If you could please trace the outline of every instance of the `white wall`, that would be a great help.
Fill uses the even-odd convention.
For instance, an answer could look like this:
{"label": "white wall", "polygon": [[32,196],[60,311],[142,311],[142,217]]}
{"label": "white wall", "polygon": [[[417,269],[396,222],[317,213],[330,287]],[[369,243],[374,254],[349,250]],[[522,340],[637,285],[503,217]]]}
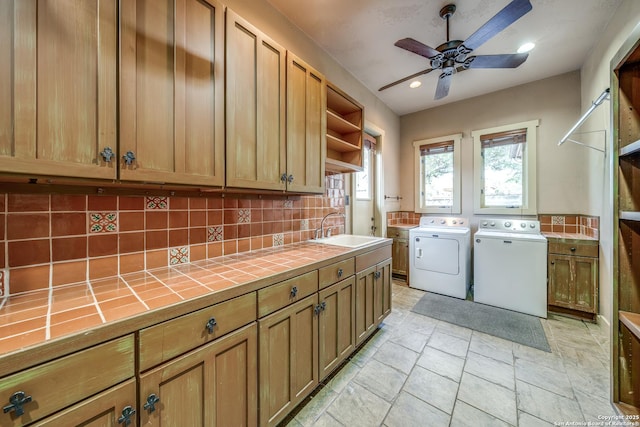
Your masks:
{"label": "white wall", "polygon": [[[365,120],[384,131],[385,138],[378,149],[382,149],[384,185],[382,194],[397,194],[399,190],[399,120],[398,116],[328,54],[318,46],[297,27],[292,24],[265,0],[225,0],[225,4],[281,45],[295,54],[325,75],[327,79],[339,87],[359,102],[365,106]],[[388,206],[389,210],[394,210],[395,206]]]}
{"label": "white wall", "polygon": [[473,146],[470,131],[536,119],[540,119],[537,146],[538,213],[584,213],[589,208],[587,181],[588,172],[584,170],[585,150],[576,150],[566,144],[558,148],[557,143],[580,114],[580,80],[579,71],[558,76],[408,115],[401,117],[401,157],[403,164],[401,170],[402,210],[414,210],[413,159],[413,140],[437,137],[462,132],[462,216],[471,218],[472,225],[476,227],[479,217],[473,217]]}
{"label": "white wall", "polygon": [[[607,152],[606,157],[598,154],[588,156],[586,166],[590,172],[587,177],[589,192],[589,204],[586,213],[600,216],[600,313],[609,323],[612,315],[613,252],[612,183],[612,145],[611,102],[607,102],[597,109],[583,126],[583,130],[590,131],[606,130],[606,137]],[[640,0],[624,0],[617,9],[602,35],[600,41],[594,48],[590,56],[581,69],[581,87],[582,109],[586,110],[602,91],[610,85],[611,60],[630,34],[640,21]]]}

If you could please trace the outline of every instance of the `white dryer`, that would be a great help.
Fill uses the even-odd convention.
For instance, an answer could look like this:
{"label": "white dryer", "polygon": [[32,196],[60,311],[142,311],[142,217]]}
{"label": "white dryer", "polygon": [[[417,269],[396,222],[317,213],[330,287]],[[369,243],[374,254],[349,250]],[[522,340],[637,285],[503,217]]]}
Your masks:
{"label": "white dryer", "polygon": [[413,228],[409,232],[410,287],[464,299],[466,298],[470,283],[470,230],[467,218],[445,217],[428,217],[422,216],[419,227]]}
{"label": "white dryer", "polygon": [[539,221],[534,220],[496,218],[483,220],[474,236],[474,301],[523,313],[545,318],[547,317],[547,239],[541,234]]}

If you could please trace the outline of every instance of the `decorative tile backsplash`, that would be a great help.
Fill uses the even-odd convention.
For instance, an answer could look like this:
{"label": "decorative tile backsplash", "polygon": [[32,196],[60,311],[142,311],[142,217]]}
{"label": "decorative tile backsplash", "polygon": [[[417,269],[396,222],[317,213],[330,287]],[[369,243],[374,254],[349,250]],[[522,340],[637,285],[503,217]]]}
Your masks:
{"label": "decorative tile backsplash", "polygon": [[[209,197],[178,197],[49,194],[0,194],[0,289],[13,294],[25,291],[78,282],[188,262],[311,239],[325,214],[336,211],[344,213],[344,177],[340,175],[326,176],[326,194],[273,199],[257,195],[240,197],[213,195]],[[332,228],[332,234],[344,233],[344,218],[331,216],[324,225]]]}
{"label": "decorative tile backsplash", "polygon": [[420,220],[421,214],[413,212],[405,211],[397,211],[393,212],[387,212],[387,225],[391,226],[394,225],[418,225]]}
{"label": "decorative tile backsplash", "polygon": [[572,234],[581,234],[592,238],[599,239],[599,217],[574,214],[565,215],[553,214],[540,214],[539,219],[542,232],[569,233]]}

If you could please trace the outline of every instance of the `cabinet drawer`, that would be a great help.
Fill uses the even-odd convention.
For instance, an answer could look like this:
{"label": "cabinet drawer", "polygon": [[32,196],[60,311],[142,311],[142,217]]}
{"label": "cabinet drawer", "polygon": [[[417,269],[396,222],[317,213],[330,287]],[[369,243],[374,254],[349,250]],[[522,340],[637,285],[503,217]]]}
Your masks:
{"label": "cabinet drawer", "polygon": [[599,257],[599,245],[596,243],[592,244],[584,243],[579,243],[555,242],[549,241],[548,251],[549,253],[569,255],[592,257]]}
{"label": "cabinet drawer", "polygon": [[356,272],[360,272],[371,266],[373,266],[387,259],[392,257],[392,245],[390,244],[385,246],[363,254],[356,257]]}
{"label": "cabinet drawer", "polygon": [[253,292],[156,325],[140,330],[139,336],[140,371],[143,371],[204,344],[256,320],[256,296]]}
{"label": "cabinet drawer", "polygon": [[134,376],[134,335],[128,335],[26,370],[1,379],[0,384],[0,401],[3,407],[8,406],[12,395],[17,392],[24,392],[25,396],[31,396],[31,401],[23,405],[24,415],[16,417],[15,412],[0,414],[2,426],[18,426],[38,420],[63,408],[69,406]]}
{"label": "cabinet drawer", "polygon": [[396,227],[388,227],[387,230],[387,236],[388,238],[399,239],[408,239],[409,237],[409,229]]}
{"label": "cabinet drawer", "polygon": [[318,271],[316,270],[302,275],[259,290],[258,293],[258,317],[263,317],[301,299],[318,291]]}
{"label": "cabinet drawer", "polygon": [[319,289],[322,289],[354,274],[355,270],[355,262],[354,258],[349,258],[349,259],[341,261],[319,269]]}

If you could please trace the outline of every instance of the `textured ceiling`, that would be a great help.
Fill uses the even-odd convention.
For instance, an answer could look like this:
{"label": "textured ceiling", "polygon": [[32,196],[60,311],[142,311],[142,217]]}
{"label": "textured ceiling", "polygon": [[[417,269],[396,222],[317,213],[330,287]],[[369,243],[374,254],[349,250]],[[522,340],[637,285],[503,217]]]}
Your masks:
{"label": "textured ceiling", "polygon": [[[473,55],[514,53],[523,42],[531,41],[537,44],[525,63],[514,69],[472,69],[453,75],[449,96],[437,101],[433,99],[439,73],[434,71],[419,78],[423,84],[415,90],[408,87],[409,82],[378,92],[379,87],[430,67],[427,59],[394,46],[397,40],[410,37],[434,48],[446,41],[446,22],[438,15],[440,8],[451,2],[437,0],[267,0],[340,63],[396,113],[401,115],[434,107],[579,69],[619,4],[621,0],[531,0],[532,10],[507,28],[474,51]],[[458,9],[450,20],[450,39],[464,40],[510,2],[510,0],[458,0],[453,2]]]}

